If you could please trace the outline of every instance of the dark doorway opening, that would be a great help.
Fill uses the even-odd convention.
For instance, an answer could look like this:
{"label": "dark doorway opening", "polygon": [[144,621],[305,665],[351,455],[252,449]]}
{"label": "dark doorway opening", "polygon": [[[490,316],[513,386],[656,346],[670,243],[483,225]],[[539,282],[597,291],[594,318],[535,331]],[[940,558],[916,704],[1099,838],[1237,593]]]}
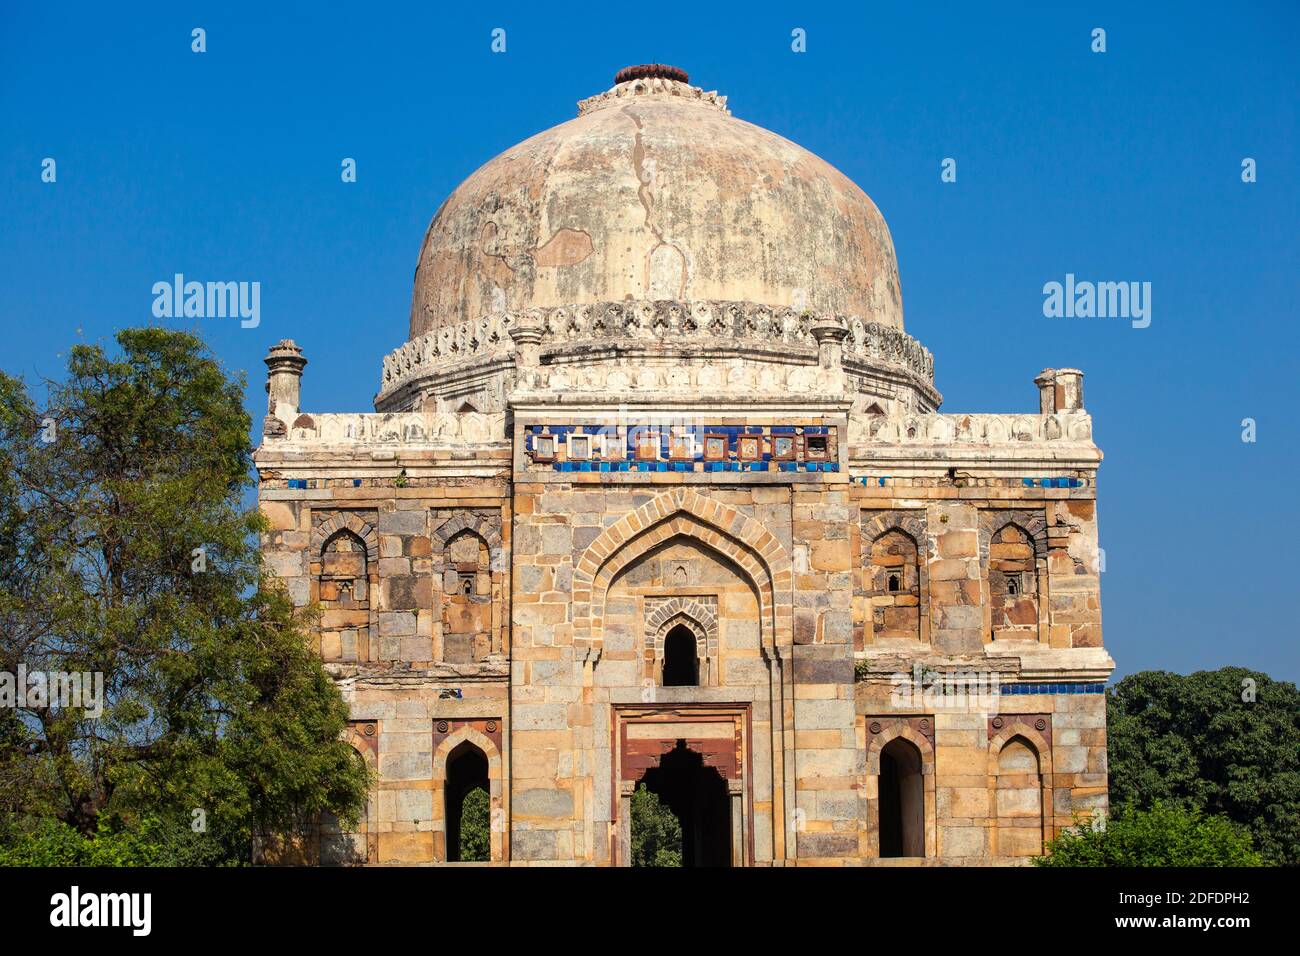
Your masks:
{"label": "dark doorway opening", "polygon": [[677,625],[669,631],[665,639],[664,647],[663,686],[698,686],[698,660],[696,650],[696,637],[686,625]]}
{"label": "dark doorway opening", "polygon": [[920,753],[916,747],[902,738],[894,738],[881,751],[878,790],[880,857],[920,857],[925,855],[924,830],[924,787]]}
{"label": "dark doorway opening", "polygon": [[728,867],[732,861],[731,809],[727,783],[715,768],[705,766],[701,755],[688,748],[684,740],[679,739],[673,749],[662,757],[658,766],[648,770],[643,779],[645,786],[670,808],[682,826],[682,866],[687,867]]}
{"label": "dark doorway opening", "polygon": [[448,862],[486,861],[486,857],[477,846],[482,840],[474,839],[475,849],[467,854],[462,844],[462,824],[467,796],[474,790],[490,791],[487,758],[479,748],[466,740],[454,749],[447,759],[447,776],[445,790],[445,818],[446,858]]}

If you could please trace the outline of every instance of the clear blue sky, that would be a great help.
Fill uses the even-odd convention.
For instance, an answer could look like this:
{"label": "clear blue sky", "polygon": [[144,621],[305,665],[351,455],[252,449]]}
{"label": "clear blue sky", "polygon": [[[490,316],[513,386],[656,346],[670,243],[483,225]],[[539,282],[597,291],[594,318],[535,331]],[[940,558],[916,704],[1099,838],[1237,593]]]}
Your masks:
{"label": "clear blue sky", "polygon": [[[31,378],[58,373],[66,346],[151,320],[151,285],[176,273],[262,283],[261,327],[205,319],[199,328],[229,367],[249,370],[249,408],[259,422],[264,410],[262,355],[274,340],[293,336],[307,353],[304,405],[318,411],[370,410],[383,354],[404,341],[416,254],[431,213],[458,182],[501,149],[575,114],[574,101],[607,88],[619,66],[658,59],[687,68],[696,84],[728,94],[734,114],[799,142],[843,170],[872,196],[889,222],[900,260],[906,327],[933,351],[945,410],[1005,412],[1035,408],[1033,377],[1044,366],[1081,366],[1104,462],[1099,483],[1105,641],[1123,673],[1159,667],[1185,672],[1236,663],[1297,680],[1300,520],[1296,318],[1300,232],[1297,3],[940,4],[900,2],[843,4],[592,4],[588,6],[317,3],[4,4],[0,20],[0,275],[4,322],[0,367]],[[1152,326],[1138,331],[1121,319],[1044,319],[1042,285],[1070,272],[1082,278],[1152,282]],[[358,183],[340,182],[341,158],[357,158]],[[942,158],[958,160],[958,182],[940,183]],[[207,53],[191,53],[191,28],[207,29]],[[1258,161],[1258,183],[1241,182],[1242,158]],[[41,183],[42,158],[57,159],[57,183]],[[1107,53],[1090,52],[1092,28],[1107,30]],[[494,27],[506,29],[507,53],[489,51]],[[1257,420],[1258,442],[1240,441],[1244,417]],[[792,29],[807,31],[807,53],[790,51]]]}

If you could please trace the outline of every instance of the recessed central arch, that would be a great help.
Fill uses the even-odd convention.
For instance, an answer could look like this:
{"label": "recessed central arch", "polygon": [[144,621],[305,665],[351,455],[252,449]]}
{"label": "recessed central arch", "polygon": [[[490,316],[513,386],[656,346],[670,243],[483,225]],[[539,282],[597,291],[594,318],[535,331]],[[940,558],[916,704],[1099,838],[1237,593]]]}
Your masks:
{"label": "recessed central arch", "polygon": [[597,652],[602,643],[606,592],[621,571],[637,558],[675,538],[691,538],[737,566],[759,598],[762,645],[770,650],[792,644],[791,605],[792,564],[783,546],[760,523],[732,507],[687,489],[677,489],[659,496],[604,530],[591,544],[576,565],[573,578],[574,640],[576,646]]}

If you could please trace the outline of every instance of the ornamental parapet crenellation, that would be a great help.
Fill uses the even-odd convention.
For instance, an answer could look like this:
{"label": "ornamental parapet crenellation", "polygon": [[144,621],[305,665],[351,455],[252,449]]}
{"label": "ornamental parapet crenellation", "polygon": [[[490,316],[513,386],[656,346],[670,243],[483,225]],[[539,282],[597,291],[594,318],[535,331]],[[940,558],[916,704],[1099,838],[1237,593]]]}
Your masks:
{"label": "ornamental parapet crenellation", "polygon": [[[896,416],[849,414],[848,435],[854,456],[876,457],[888,451],[926,457],[936,449],[976,448],[991,456],[1016,456],[1037,445],[1093,449],[1091,416],[1081,411],[1046,414],[911,414]],[[267,444],[281,449],[349,446],[474,447],[502,444],[508,441],[506,413],[412,411],[392,413],[301,413],[283,435],[266,435]],[[617,385],[630,390],[636,387],[635,377],[614,376]],[[581,391],[584,383],[565,380],[564,392]],[[669,398],[672,386],[657,378],[655,388],[666,389],[663,398]],[[556,377],[566,373],[561,370],[551,373],[551,387],[558,387]],[[531,393],[515,392],[514,400],[527,399]],[[816,369],[808,383],[817,383]],[[721,377],[714,384],[726,384]]]}
{"label": "ornamental parapet crenellation", "polygon": [[[747,302],[634,300],[527,310],[528,321],[541,329],[539,345],[544,361],[597,347],[623,352],[645,350],[667,354],[708,354],[724,360],[728,355],[742,356],[753,364],[816,364],[819,349],[813,330],[818,324],[837,323],[847,330],[842,345],[844,365],[848,371],[882,368],[901,373],[935,403],[933,354],[902,330],[853,316],[829,316],[788,307],[771,307]],[[468,365],[513,358],[517,347],[510,334],[524,313],[503,310],[476,320],[438,327],[404,344],[384,357],[379,403],[417,382],[433,379]],[[794,369],[781,369],[767,376],[772,387],[809,391],[818,384],[802,375],[787,382]],[[584,379],[561,377],[553,388],[583,387]],[[637,381],[637,370],[625,369],[630,381]],[[769,383],[747,380],[736,384],[760,385]]]}
{"label": "ornamental parapet crenellation", "polygon": [[361,446],[425,446],[429,447],[482,446],[502,443],[507,440],[504,413],[411,411],[396,413],[348,413],[300,414],[284,435],[266,435],[266,441],[275,448]]}
{"label": "ornamental parapet crenellation", "polygon": [[944,445],[1021,446],[1034,443],[1052,443],[1092,445],[1092,424],[1090,415],[1082,410],[1042,414],[959,414],[943,413],[894,416],[872,415],[851,417],[849,435],[850,443],[911,446]]}

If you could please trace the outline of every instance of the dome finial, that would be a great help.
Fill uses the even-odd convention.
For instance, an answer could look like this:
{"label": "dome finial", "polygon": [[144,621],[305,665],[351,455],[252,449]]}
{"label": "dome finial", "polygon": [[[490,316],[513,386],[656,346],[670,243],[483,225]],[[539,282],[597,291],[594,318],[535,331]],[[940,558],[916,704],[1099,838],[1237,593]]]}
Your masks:
{"label": "dome finial", "polygon": [[689,83],[688,73],[680,68],[664,64],[652,63],[629,66],[616,72],[615,80],[616,84],[632,81],[637,79],[660,78],[672,80],[684,83]]}

